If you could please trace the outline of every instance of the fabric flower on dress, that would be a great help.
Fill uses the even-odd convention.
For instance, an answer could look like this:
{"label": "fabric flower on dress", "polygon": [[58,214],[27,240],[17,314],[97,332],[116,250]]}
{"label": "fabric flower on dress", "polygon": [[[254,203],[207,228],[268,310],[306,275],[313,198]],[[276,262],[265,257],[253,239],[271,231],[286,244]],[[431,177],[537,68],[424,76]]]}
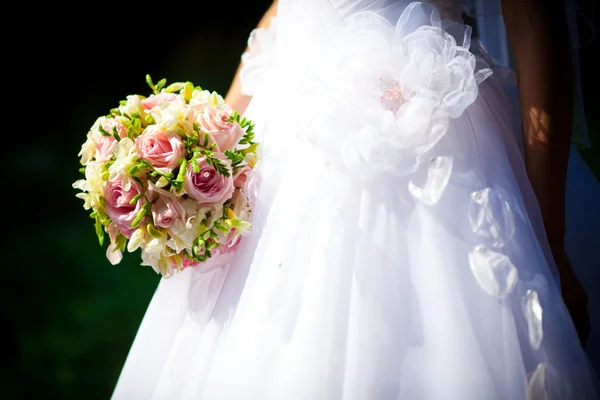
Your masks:
{"label": "fabric flower on dress", "polygon": [[[447,132],[451,119],[459,117],[478,97],[478,85],[493,72],[469,51],[471,30],[465,27],[462,37],[457,38],[444,29],[437,13],[433,8],[428,24],[414,24],[414,18],[409,18],[414,6],[408,6],[395,28],[384,19],[370,15],[359,15],[349,22],[348,29],[352,29],[350,24],[369,25],[377,24],[387,47],[388,55],[381,69],[379,107],[369,107],[370,122],[344,139],[343,150],[345,163],[348,168],[366,178],[371,178],[382,172],[391,172],[402,175],[414,173],[424,157]],[[410,20],[411,24],[404,24]]]}

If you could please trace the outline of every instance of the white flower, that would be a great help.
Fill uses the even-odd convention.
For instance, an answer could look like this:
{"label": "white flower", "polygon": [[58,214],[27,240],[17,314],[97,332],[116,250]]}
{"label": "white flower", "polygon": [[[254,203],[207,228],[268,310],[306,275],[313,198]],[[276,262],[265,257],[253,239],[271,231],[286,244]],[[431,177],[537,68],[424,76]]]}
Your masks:
{"label": "white flower", "polygon": [[215,221],[223,217],[223,205],[218,203],[214,205],[208,210],[210,211],[210,215],[208,219],[207,220],[206,224],[209,228],[214,226]]}
{"label": "white flower", "polygon": [[139,113],[141,118],[145,117],[144,109],[142,105],[140,96],[136,95],[130,95],[126,97],[126,101],[124,105],[120,105],[118,109],[122,115],[126,114],[130,116],[136,113]]}
{"label": "white flower", "polygon": [[127,250],[132,253],[140,247],[144,247],[146,243],[146,225],[135,230],[129,240],[127,246]]}
{"label": "white flower", "polygon": [[109,170],[108,168],[109,174],[108,180],[112,180],[122,176],[123,183],[123,187],[125,190],[129,190],[131,183],[131,179],[128,173],[129,169],[139,160],[139,155],[136,150],[134,143],[130,138],[123,138],[118,143],[114,151],[115,159],[114,163],[110,165]]}
{"label": "white flower", "polygon": [[142,260],[141,265],[146,266],[151,266],[155,272],[162,275],[166,277],[173,275],[174,271],[172,267],[169,263],[167,258],[163,257],[160,253],[156,253],[148,252],[143,249],[142,248],[141,255]]}
{"label": "white flower", "polygon": [[206,218],[207,214],[213,209],[210,207],[202,207],[195,209],[197,205],[196,201],[182,203],[184,206],[185,212],[189,217],[184,225],[175,224],[170,228],[169,233],[170,237],[167,242],[168,246],[178,253],[185,249],[192,250],[193,243],[201,232],[207,230],[211,226],[207,223]]}
{"label": "white flower", "polygon": [[87,134],[87,139],[82,146],[80,152],[77,154],[80,158],[80,163],[85,166],[92,160],[95,154],[96,148],[96,144],[90,133]]}
{"label": "white flower", "polygon": [[152,108],[150,112],[157,124],[165,128],[166,130],[171,131],[179,126],[182,131],[190,131],[193,126],[194,116],[193,109],[187,105],[183,95],[179,94],[172,101],[164,102],[160,102],[157,106]]}
{"label": "white flower", "polygon": [[163,276],[167,277],[173,274],[173,270],[170,262],[169,261],[172,252],[168,248],[166,235],[163,235],[159,238],[152,237],[149,241],[147,241],[141,251],[141,255],[142,261],[141,265],[150,266],[158,273],[162,274]]}
{"label": "white flower", "polygon": [[165,253],[166,247],[166,238],[164,235],[159,238],[152,237],[146,244],[143,249],[143,251],[149,254],[156,255],[160,255]]}
{"label": "white flower", "polygon": [[107,258],[112,265],[116,265],[120,263],[123,257],[122,253],[118,248],[117,244],[113,243],[110,243],[107,248],[106,255]]}
{"label": "white flower", "polygon": [[189,101],[189,105],[198,113],[202,113],[205,107],[210,106],[210,100],[211,92],[207,90],[199,90],[195,89],[192,93],[192,95]]}
{"label": "white flower", "polygon": [[103,171],[103,167],[101,163],[93,162],[86,164],[85,173],[85,179],[78,180],[73,183],[73,188],[83,191],[75,196],[84,200],[84,210],[92,209],[98,211],[103,211],[104,207],[101,200],[103,193],[105,182],[102,178]]}

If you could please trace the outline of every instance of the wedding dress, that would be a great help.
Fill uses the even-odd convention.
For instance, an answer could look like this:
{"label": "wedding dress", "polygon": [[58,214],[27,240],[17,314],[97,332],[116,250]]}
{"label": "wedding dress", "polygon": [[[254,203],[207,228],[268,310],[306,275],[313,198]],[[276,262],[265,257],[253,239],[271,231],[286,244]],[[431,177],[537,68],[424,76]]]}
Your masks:
{"label": "wedding dress", "polygon": [[597,378],[581,346],[561,297],[556,271],[543,230],[540,214],[524,170],[519,119],[505,89],[512,72],[495,64],[481,46],[471,42],[471,29],[462,23],[459,0],[419,2],[378,0],[280,0],[277,16],[270,29],[252,32],[241,75],[244,92],[254,96],[245,114],[252,119],[263,152],[252,183],[253,233],[242,241],[237,251],[161,281],[146,313],[113,394],[114,399],[304,400],[395,399],[425,400],[598,399]]}

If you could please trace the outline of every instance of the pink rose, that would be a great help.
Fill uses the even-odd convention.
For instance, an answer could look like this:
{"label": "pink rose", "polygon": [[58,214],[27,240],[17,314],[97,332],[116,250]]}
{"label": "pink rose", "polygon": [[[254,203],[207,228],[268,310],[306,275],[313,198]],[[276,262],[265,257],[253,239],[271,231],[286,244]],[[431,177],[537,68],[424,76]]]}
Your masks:
{"label": "pink rose", "polygon": [[116,129],[117,133],[120,138],[124,138],[127,137],[127,129],[122,123],[117,120],[113,118],[108,118],[102,125],[103,129],[110,134],[113,135],[113,129]]}
{"label": "pink rose", "polygon": [[247,207],[248,204],[247,197],[242,189],[235,189],[233,194],[231,198],[231,210],[239,217],[243,217],[242,214],[243,210]]}
{"label": "pink rose", "polygon": [[244,187],[247,180],[248,180],[248,176],[251,170],[252,169],[248,166],[244,166],[239,169],[238,170],[234,176],[234,186],[237,188],[242,188]]}
{"label": "pink rose", "polygon": [[126,191],[121,180],[117,179],[108,181],[104,189],[104,195],[106,202],[106,211],[108,216],[117,226],[120,232],[129,239],[135,229],[131,226],[139,211],[144,202],[144,197],[142,197],[134,204],[130,204],[132,199],[141,192],[141,187],[135,182],[131,182],[130,188]]}
{"label": "pink rose", "polygon": [[[227,177],[218,173],[212,166],[207,164],[206,160],[203,158],[198,161],[199,169],[198,173],[194,172],[191,164],[187,166],[184,182],[184,187],[188,195],[199,203],[209,205],[218,203],[222,204],[232,196],[234,189],[233,179],[231,175]],[[224,162],[231,173],[230,161],[223,157],[219,157]]]}
{"label": "pink rose", "polygon": [[170,102],[174,101],[176,98],[176,93],[160,93],[158,94],[154,94],[143,100],[141,102],[143,106],[147,111],[152,109],[161,103]]}
{"label": "pink rose", "polygon": [[171,227],[176,220],[180,220],[183,222],[185,215],[185,209],[175,196],[171,196],[162,194],[159,194],[158,198],[152,206],[152,213],[154,224],[155,226],[167,229]]}
{"label": "pink rose", "polygon": [[177,167],[180,159],[185,157],[185,147],[181,139],[177,133],[166,131],[156,125],[152,125],[145,129],[143,133],[135,139],[136,148],[142,159],[150,163],[154,168],[171,170]]}
{"label": "pink rose", "polygon": [[102,128],[112,136],[105,136],[99,132],[98,133],[95,139],[96,150],[95,159],[100,162],[107,162],[111,160],[113,155],[113,151],[117,144],[117,142],[113,135],[113,129],[116,129],[119,137],[122,138],[127,137],[127,128],[117,120],[110,118],[102,123]]}
{"label": "pink rose", "polygon": [[235,148],[245,133],[243,129],[236,123],[229,121],[230,114],[227,110],[217,106],[218,107],[205,107],[203,114],[198,116],[202,130],[210,134],[214,140],[217,146],[217,151],[224,152]]}
{"label": "pink rose", "polygon": [[239,169],[236,173],[234,177],[234,183],[235,187],[240,189],[244,194],[251,208],[253,208],[256,202],[256,198],[258,194],[259,176],[255,170],[256,166],[255,164],[255,168],[250,168],[249,166],[245,166]]}
{"label": "pink rose", "polygon": [[112,158],[114,149],[118,143],[114,137],[103,136],[99,136],[95,141],[95,145],[96,149],[95,157],[96,161],[103,163],[110,161]]}

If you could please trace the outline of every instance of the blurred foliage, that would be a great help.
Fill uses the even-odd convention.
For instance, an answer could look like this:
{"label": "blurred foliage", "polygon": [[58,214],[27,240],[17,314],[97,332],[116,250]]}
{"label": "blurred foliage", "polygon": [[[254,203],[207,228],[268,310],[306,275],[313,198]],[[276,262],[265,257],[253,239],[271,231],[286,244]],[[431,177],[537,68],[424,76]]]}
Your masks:
{"label": "blurred foliage", "polygon": [[[94,233],[93,225],[71,185],[79,176],[77,154],[88,130],[96,117],[107,112],[129,93],[148,93],[144,74],[149,73],[156,80],[164,77],[170,82],[188,80],[224,94],[236,69],[248,35],[268,5],[267,0],[238,4],[235,12],[200,3],[185,11],[184,19],[153,19],[149,16],[166,12],[149,10],[146,19],[134,23],[130,10],[109,11],[89,6],[89,10],[39,9],[26,26],[33,31],[30,36],[6,41],[5,51],[10,57],[16,70],[6,83],[11,89],[9,93],[25,97],[14,109],[25,115],[3,117],[12,120],[4,134],[13,139],[8,154],[10,176],[2,202],[9,222],[2,266],[9,274],[0,293],[3,306],[5,332],[9,336],[7,351],[3,358],[3,398],[108,399],[159,278],[150,268],[139,266],[139,254],[126,254],[123,262],[116,266],[109,265]],[[582,51],[587,111],[593,147],[581,152],[599,177],[599,147],[597,102],[594,90],[598,85],[592,58],[597,49],[597,42]],[[20,182],[19,191],[11,187]]]}

